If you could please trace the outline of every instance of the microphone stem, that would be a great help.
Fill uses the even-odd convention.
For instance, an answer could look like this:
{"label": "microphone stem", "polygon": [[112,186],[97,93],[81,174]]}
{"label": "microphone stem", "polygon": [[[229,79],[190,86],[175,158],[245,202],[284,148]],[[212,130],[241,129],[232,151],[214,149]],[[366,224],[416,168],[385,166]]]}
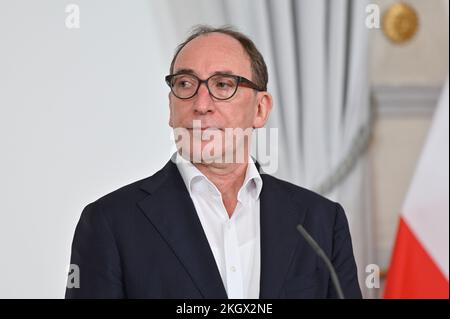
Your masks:
{"label": "microphone stem", "polygon": [[339,281],[338,277],[332,264],[328,257],[327,257],[325,253],[319,245],[306,230],[300,223],[298,226],[297,224],[297,229],[302,235],[308,243],[313,249],[321,258],[325,263],[330,273],[332,281],[338,297],[340,299],[344,299],[344,295],[341,287]]}

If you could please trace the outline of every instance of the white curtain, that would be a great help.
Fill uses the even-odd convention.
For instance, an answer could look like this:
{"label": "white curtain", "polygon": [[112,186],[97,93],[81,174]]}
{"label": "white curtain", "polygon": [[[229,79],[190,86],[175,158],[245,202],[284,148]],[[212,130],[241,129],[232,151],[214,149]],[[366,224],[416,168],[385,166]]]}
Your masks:
{"label": "white curtain", "polygon": [[365,297],[373,297],[375,293],[365,288],[365,267],[373,262],[372,245],[370,191],[368,159],[364,151],[369,137],[371,124],[368,79],[368,30],[365,25],[367,0],[218,0],[214,1],[206,0],[152,0],[150,4],[155,27],[161,31],[158,46],[168,66],[176,44],[183,40],[192,26],[198,24],[209,24],[215,26],[231,24],[250,36],[262,52],[269,69],[269,91],[274,95],[274,107],[268,126],[278,128],[279,142],[279,166],[275,175],[298,185],[313,189],[339,202],[344,206],[349,220],[361,286]]}

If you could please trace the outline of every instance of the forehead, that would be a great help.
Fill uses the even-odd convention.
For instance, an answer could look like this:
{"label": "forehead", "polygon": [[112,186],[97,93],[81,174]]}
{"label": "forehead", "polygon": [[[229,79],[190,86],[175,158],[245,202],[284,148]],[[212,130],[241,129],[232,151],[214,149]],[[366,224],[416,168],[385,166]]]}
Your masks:
{"label": "forehead", "polygon": [[226,71],[241,75],[247,77],[251,77],[251,63],[248,55],[242,46],[239,41],[228,35],[220,33],[210,33],[198,37],[187,43],[179,53],[174,64],[174,73],[182,69],[191,69],[200,76],[207,76],[215,72]]}

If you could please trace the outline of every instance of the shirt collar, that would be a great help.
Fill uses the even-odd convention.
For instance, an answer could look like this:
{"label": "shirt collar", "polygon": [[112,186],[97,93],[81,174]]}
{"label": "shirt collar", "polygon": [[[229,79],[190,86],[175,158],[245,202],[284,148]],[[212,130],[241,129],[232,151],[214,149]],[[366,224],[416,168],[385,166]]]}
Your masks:
{"label": "shirt collar", "polygon": [[[216,186],[201,172],[189,161],[184,158],[177,152],[175,156],[176,164],[182,178],[190,194],[197,189],[201,191],[206,191],[218,196],[220,196],[220,193]],[[254,200],[259,198],[262,188],[263,181],[257,169],[253,159],[249,155],[249,160],[243,184],[238,193],[237,199],[242,202],[249,195]]]}

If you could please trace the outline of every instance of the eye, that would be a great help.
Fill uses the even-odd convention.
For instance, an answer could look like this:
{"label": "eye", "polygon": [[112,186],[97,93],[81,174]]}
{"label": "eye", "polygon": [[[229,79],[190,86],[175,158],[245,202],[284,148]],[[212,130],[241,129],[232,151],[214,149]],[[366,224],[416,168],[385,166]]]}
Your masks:
{"label": "eye", "polygon": [[224,77],[219,77],[214,79],[214,87],[219,90],[229,90],[234,88],[236,84],[234,80],[235,79]]}
{"label": "eye", "polygon": [[230,86],[230,84],[225,82],[219,82],[215,85],[218,87],[223,89],[231,87]]}
{"label": "eye", "polygon": [[180,89],[189,89],[193,87],[195,87],[196,84],[195,79],[194,79],[187,77],[182,77],[178,78],[175,78],[173,82],[173,86]]}
{"label": "eye", "polygon": [[178,82],[177,86],[180,87],[184,88],[188,88],[192,86],[192,82],[191,84],[190,82],[185,80],[182,80]]}

